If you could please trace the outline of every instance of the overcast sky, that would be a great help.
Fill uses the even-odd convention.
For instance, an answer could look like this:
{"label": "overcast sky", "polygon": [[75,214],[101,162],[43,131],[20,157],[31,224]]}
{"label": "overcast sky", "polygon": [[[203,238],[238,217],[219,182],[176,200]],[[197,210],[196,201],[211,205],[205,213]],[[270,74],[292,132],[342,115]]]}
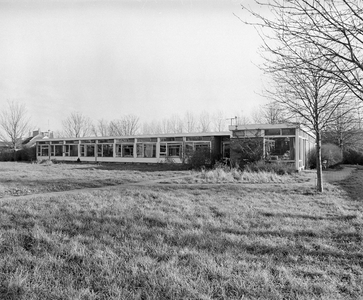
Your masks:
{"label": "overcast sky", "polygon": [[193,110],[197,114],[204,110],[211,113],[222,109],[229,118],[242,111],[247,115],[254,107],[266,101],[258,94],[262,89],[261,72],[255,65],[259,59],[257,52],[260,42],[253,28],[243,25],[235,15],[242,15],[240,3],[251,0],[164,0],[76,1],[10,1],[0,0],[0,100],[3,108],[7,100],[15,100],[25,104],[31,117],[34,128],[48,129],[61,130],[61,121],[76,110],[94,119],[116,119],[125,114],[139,115],[141,122],[165,118],[172,114],[183,115],[186,110]]}

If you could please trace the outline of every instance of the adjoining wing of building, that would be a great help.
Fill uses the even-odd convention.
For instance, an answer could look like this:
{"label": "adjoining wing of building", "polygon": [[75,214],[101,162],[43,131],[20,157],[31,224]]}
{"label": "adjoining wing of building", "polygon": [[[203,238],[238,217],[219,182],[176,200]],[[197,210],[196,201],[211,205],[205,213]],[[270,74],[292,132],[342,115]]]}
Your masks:
{"label": "adjoining wing of building", "polygon": [[[187,154],[198,149],[209,149],[212,160],[228,160],[232,163],[239,163],[243,159],[243,152],[259,150],[260,158],[271,162],[288,163],[294,165],[297,170],[304,169],[307,164],[308,154],[315,144],[315,137],[309,130],[298,124],[251,124],[247,125],[231,125],[228,132],[198,133],[162,134],[150,135],[121,136],[101,137],[67,138],[56,139],[48,138],[36,141],[37,159],[48,159],[60,161],[105,162],[136,163],[159,163],[171,161],[175,163],[186,163]],[[255,149],[250,149],[252,144]]]}

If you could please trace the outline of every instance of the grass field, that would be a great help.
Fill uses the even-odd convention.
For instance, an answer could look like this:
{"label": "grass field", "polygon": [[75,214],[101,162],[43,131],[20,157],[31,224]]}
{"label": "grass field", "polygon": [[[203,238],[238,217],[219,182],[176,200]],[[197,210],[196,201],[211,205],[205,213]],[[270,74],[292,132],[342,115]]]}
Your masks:
{"label": "grass field", "polygon": [[[150,170],[146,172],[117,168],[113,169],[89,165],[35,165],[0,163],[0,187],[2,191],[0,202],[0,299],[363,299],[363,215],[362,196],[363,170],[354,171],[348,179],[326,186],[326,194],[315,194],[312,184],[301,177],[297,180],[283,180],[279,183],[235,183],[231,184],[178,181],[170,178],[180,176],[200,176],[186,171]],[[75,189],[79,189],[65,194],[48,192]],[[17,193],[8,192],[24,187],[29,191]],[[108,189],[96,189],[106,185],[113,186]],[[97,187],[94,189],[80,189],[83,187]]]}

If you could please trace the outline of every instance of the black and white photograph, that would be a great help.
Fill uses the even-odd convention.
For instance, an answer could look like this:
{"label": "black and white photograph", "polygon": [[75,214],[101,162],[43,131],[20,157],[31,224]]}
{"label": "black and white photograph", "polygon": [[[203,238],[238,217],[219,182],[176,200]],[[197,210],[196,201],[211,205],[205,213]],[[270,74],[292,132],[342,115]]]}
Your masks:
{"label": "black and white photograph", "polygon": [[315,300],[363,299],[363,0],[0,0],[0,300],[161,300],[166,299],[225,300]]}

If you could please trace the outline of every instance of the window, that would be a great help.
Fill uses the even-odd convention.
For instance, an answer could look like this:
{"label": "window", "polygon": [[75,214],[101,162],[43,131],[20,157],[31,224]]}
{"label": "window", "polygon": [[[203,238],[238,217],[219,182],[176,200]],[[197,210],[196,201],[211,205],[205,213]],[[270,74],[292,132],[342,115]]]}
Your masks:
{"label": "window", "polygon": [[181,153],[181,151],[182,145],[180,144],[168,144],[167,150],[168,152],[168,156],[173,157],[180,157]]}
{"label": "window", "polygon": [[161,140],[160,141],[164,142],[177,141],[183,141],[183,137],[163,137],[159,139]]}
{"label": "window", "polygon": [[98,140],[98,143],[112,143],[115,141],[112,139],[102,139]]}
{"label": "window", "polygon": [[85,148],[86,146],[82,144],[80,146],[80,156],[84,157],[85,155]]}
{"label": "window", "polygon": [[194,149],[194,146],[192,142],[188,143],[186,143],[185,146],[185,152],[188,156],[188,154],[192,154]]}
{"label": "window", "polygon": [[143,144],[141,143],[137,143],[137,149],[136,147],[137,157],[143,157]]}
{"label": "window", "polygon": [[57,156],[63,156],[63,146],[61,145],[55,145],[54,148],[54,155]]}
{"label": "window", "polygon": [[103,147],[103,152],[102,150],[103,157],[113,157],[113,144],[106,144],[102,145]]}
{"label": "window", "polygon": [[49,156],[49,149],[47,145],[45,145],[41,147],[41,156]]}
{"label": "window", "polygon": [[210,143],[196,143],[194,144],[195,150],[205,150],[207,151],[208,150],[209,152],[210,148]]}
{"label": "window", "polygon": [[94,157],[95,155],[95,146],[93,145],[85,145],[86,147],[86,156],[89,157]]}
{"label": "window", "polygon": [[97,148],[98,157],[112,157],[113,155],[113,144],[99,144],[98,143]]}
{"label": "window", "polygon": [[150,143],[138,143],[137,146],[137,157],[141,157],[148,158],[156,157],[156,144]]}
{"label": "window", "polygon": [[122,155],[122,145],[120,144],[116,144],[116,157],[121,157]]}
{"label": "window", "polygon": [[130,145],[124,144],[122,146],[122,157],[133,157],[133,155],[134,145]]}
{"label": "window", "polygon": [[78,156],[78,145],[70,145],[70,156]]}
{"label": "window", "polygon": [[244,137],[245,135],[245,131],[243,130],[236,130],[234,131],[233,132],[233,136],[238,138],[240,137]]}
{"label": "window", "polygon": [[269,136],[276,135],[281,135],[280,129],[266,129],[265,131],[265,135]]}
{"label": "window", "polygon": [[157,142],[157,138],[139,138],[138,137],[137,142],[155,142],[155,143]]}
{"label": "window", "polygon": [[167,153],[167,146],[164,142],[163,144],[160,144],[160,157],[165,157]]}
{"label": "window", "polygon": [[293,137],[284,137],[286,138],[280,137],[282,138],[266,138],[265,141],[265,149],[266,159],[271,160],[294,160],[295,158],[295,138]]}
{"label": "window", "polygon": [[230,143],[228,142],[224,142],[222,148],[223,146],[222,154],[223,158],[230,158]]}
{"label": "window", "polygon": [[169,141],[173,141],[176,139],[173,137],[164,137],[160,138],[160,141],[165,142]]}
{"label": "window", "polygon": [[151,158],[156,157],[156,144],[144,144],[144,157]]}
{"label": "window", "polygon": [[134,138],[128,138],[128,139],[126,138],[124,139],[117,139],[116,142],[119,143],[134,143]]}
{"label": "window", "polygon": [[186,137],[186,141],[211,141],[212,139],[212,137],[210,136],[188,136],[190,137]]}
{"label": "window", "polygon": [[259,129],[255,129],[253,130],[245,130],[245,136],[248,137],[256,137],[260,136],[260,132],[261,133]]}
{"label": "window", "polygon": [[295,128],[287,128],[280,130],[282,131],[282,135],[295,135]]}
{"label": "window", "polygon": [[65,148],[65,156],[78,156],[78,145],[66,145],[64,146]]}

